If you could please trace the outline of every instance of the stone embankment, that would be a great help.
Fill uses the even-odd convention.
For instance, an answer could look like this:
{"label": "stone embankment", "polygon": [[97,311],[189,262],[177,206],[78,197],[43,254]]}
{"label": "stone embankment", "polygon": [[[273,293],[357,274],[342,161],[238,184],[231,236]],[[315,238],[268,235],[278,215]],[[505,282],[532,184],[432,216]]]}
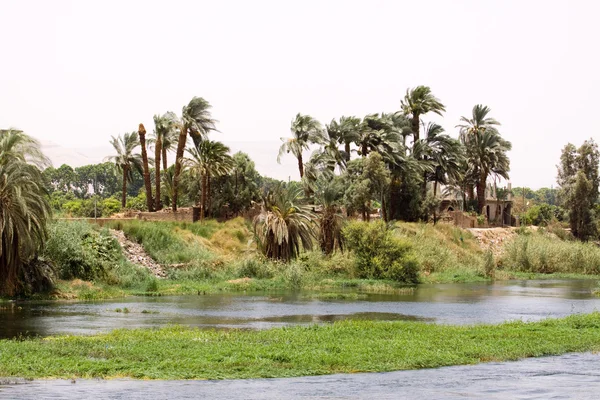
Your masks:
{"label": "stone embankment", "polygon": [[122,247],[123,253],[128,260],[134,264],[146,268],[155,276],[159,278],[165,278],[166,274],[163,268],[148,255],[140,244],[134,242],[127,239],[123,232],[118,230],[114,230],[110,229],[111,233],[118,241]]}

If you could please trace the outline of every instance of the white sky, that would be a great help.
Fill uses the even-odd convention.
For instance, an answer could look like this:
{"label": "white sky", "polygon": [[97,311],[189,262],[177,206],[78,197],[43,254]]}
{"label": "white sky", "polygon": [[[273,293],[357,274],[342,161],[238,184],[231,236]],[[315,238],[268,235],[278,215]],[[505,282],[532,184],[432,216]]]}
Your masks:
{"label": "white sky", "polygon": [[135,130],[140,121],[151,131],[153,114],[180,110],[195,95],[209,100],[220,131],[210,138],[224,141],[235,150],[243,149],[254,159],[261,173],[282,179],[297,178],[297,164],[291,156],[278,165],[276,159],[280,136],[288,136],[290,122],[298,111],[313,116],[325,123],[342,115],[364,116],[368,113],[397,110],[407,87],[427,84],[448,108],[443,119],[435,118],[454,136],[460,115],[469,115],[474,104],[482,103],[492,107],[492,116],[502,122],[501,134],[513,143],[511,158],[513,186],[543,187],[555,184],[556,168],[561,148],[569,141],[578,145],[589,136],[598,139],[594,119],[600,105],[600,56],[598,51],[600,2],[591,1],[308,1],[16,1],[0,0],[0,127],[18,127],[46,143],[50,141],[65,149],[49,152],[55,164],[97,162],[110,153],[109,136]]}

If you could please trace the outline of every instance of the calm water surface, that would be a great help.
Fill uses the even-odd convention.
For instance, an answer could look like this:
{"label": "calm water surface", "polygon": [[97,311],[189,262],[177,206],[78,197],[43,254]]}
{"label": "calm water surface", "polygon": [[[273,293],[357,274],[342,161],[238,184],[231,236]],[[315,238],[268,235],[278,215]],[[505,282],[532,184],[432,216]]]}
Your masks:
{"label": "calm water surface", "polygon": [[[585,313],[600,309],[600,299],[591,294],[598,282],[591,280],[548,280],[544,281],[515,281],[494,283],[420,285],[412,294],[371,294],[359,300],[318,300],[301,293],[267,294],[223,294],[163,297],[134,297],[116,300],[91,302],[21,302],[0,304],[0,338],[9,338],[21,335],[90,334],[121,328],[157,327],[169,324],[178,324],[201,327],[262,329],[291,324],[324,323],[349,318],[379,320],[421,320],[455,324],[494,323],[510,320],[537,320],[549,317],[560,317],[575,313]],[[116,308],[128,309],[130,313],[117,313]]]}
{"label": "calm water surface", "polygon": [[76,382],[57,380],[0,384],[0,398],[29,400],[50,399],[144,399],[287,399],[470,399],[598,399],[600,391],[600,355],[585,353],[532,359],[506,363],[494,363],[423,370],[383,373],[336,375],[297,378],[208,381],[140,381],[122,380],[100,381],[89,380]]}

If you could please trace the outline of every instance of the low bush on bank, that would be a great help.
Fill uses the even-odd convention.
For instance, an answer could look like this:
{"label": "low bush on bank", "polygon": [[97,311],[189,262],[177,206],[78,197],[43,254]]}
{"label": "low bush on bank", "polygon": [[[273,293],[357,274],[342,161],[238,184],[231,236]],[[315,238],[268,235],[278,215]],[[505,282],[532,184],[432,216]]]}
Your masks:
{"label": "low bush on bank", "polygon": [[600,248],[592,243],[584,243],[576,241],[567,241],[559,240],[555,236],[542,232],[531,232],[527,234],[521,234],[515,237],[513,241],[507,244],[500,262],[502,268],[516,271],[542,273],[565,273],[600,274]]}
{"label": "low bush on bank", "polygon": [[356,273],[359,278],[376,279],[386,279],[396,281],[412,283],[418,282],[419,265],[412,250],[410,243],[395,236],[385,223],[381,221],[371,223],[354,221],[349,223],[342,231],[348,248],[354,253],[355,259]]}
{"label": "low bush on bank", "polygon": [[145,284],[150,277],[149,272],[142,268],[136,267],[123,258],[121,247],[117,241],[107,229],[101,229],[95,225],[90,224],[84,221],[59,221],[49,224],[49,237],[43,255],[44,259],[50,261],[54,266],[60,279],[74,279],[100,282],[130,288]]}

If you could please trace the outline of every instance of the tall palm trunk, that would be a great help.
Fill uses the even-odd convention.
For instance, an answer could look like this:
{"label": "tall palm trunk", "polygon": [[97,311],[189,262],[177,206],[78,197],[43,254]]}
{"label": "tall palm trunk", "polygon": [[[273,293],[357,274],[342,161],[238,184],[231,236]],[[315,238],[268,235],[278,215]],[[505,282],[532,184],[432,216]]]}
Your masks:
{"label": "tall palm trunk", "polygon": [[413,117],[411,119],[411,127],[413,134],[413,140],[414,138],[413,144],[418,142],[420,138],[420,113],[413,113]]}
{"label": "tall palm trunk", "polygon": [[477,183],[477,197],[479,213],[482,214],[484,213],[484,210],[486,199],[485,193],[486,189],[486,179],[488,174],[482,173]]}
{"label": "tall palm trunk", "polygon": [[366,157],[368,154],[368,148],[367,143],[363,143],[361,149],[361,155],[362,157]]}
{"label": "tall palm trunk", "polygon": [[298,156],[298,166],[300,174],[300,178],[302,179],[304,175],[304,173],[303,158],[301,152]]}
{"label": "tall palm trunk", "polygon": [[126,206],[127,185],[127,183],[128,170],[127,166],[124,166],[123,169],[123,174],[122,193],[122,207],[125,208]]}
{"label": "tall palm trunk", "polygon": [[143,175],[146,194],[146,200],[148,211],[150,212],[154,211],[153,208],[153,203],[151,182],[149,168],[147,152],[146,147],[145,136],[146,132],[145,128],[143,124],[139,124],[138,132],[140,140],[142,158],[143,166]]}
{"label": "tall palm trunk", "polygon": [[159,134],[155,146],[155,210],[161,210],[161,196],[160,189],[161,183],[160,179],[161,165],[160,163],[161,161],[162,143],[162,139]]}
{"label": "tall palm trunk", "polygon": [[177,211],[177,206],[178,190],[180,175],[182,168],[182,164],[184,152],[187,136],[187,128],[182,126],[180,131],[176,153],[175,172],[173,182],[173,191],[172,208],[174,212]]}
{"label": "tall palm trunk", "polygon": [[165,147],[162,147],[162,154],[163,170],[167,171],[167,151]]}
{"label": "tall palm trunk", "polygon": [[202,175],[202,191],[201,202],[200,219],[202,223],[204,220],[206,208],[207,192],[208,181],[208,177],[206,172],[205,171]]}
{"label": "tall palm trunk", "polygon": [[[434,199],[436,199],[437,191],[437,184],[438,184],[437,180],[434,180],[433,185],[434,183],[433,190],[433,195]],[[437,206],[436,206],[433,213],[434,215],[434,226],[437,222]]]}
{"label": "tall palm trunk", "polygon": [[346,162],[349,162],[350,160],[350,142],[345,142],[345,146],[344,148],[346,155],[345,153],[345,158]]}
{"label": "tall palm trunk", "polygon": [[211,207],[211,202],[212,198],[211,193],[211,177],[209,172],[207,172],[207,204],[206,209],[207,217],[210,213]]}

